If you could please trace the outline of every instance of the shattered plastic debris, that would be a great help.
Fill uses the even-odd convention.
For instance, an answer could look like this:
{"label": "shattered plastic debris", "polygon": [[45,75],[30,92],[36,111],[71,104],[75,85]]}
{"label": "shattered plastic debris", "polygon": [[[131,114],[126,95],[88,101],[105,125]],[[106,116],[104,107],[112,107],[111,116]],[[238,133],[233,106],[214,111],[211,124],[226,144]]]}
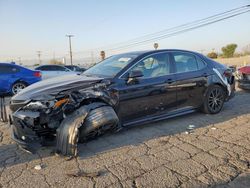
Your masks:
{"label": "shattered plastic debris", "polygon": [[36,170],[41,170],[42,168],[42,166],[41,165],[37,165],[33,168]]}
{"label": "shattered plastic debris", "polygon": [[195,128],[195,125],[189,125],[187,129],[192,130]]}
{"label": "shattered plastic debris", "polygon": [[216,127],[212,127],[211,130],[216,130],[217,128]]}

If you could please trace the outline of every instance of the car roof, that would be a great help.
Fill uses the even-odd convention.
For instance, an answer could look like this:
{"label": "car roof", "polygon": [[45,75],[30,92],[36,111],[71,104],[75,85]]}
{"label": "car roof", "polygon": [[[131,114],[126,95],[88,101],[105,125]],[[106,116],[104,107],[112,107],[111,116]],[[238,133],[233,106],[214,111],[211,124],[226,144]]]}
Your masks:
{"label": "car roof", "polygon": [[40,65],[37,67],[48,66],[57,66],[64,67],[64,65],[60,65],[52,64],[43,64],[45,65]]}
{"label": "car roof", "polygon": [[80,66],[74,65],[64,65],[64,67],[78,67]]}
{"label": "car roof", "polygon": [[13,63],[1,63],[0,61],[0,65],[10,65],[23,69],[33,71],[35,71],[31,69],[17,64]]}
{"label": "car roof", "polygon": [[0,64],[5,65],[11,65],[20,66],[14,63],[15,62],[11,63],[13,62],[10,63],[0,62]]}
{"label": "car roof", "polygon": [[184,52],[191,53],[199,55],[201,55],[200,53],[192,51],[179,49],[162,49],[158,50],[153,50],[139,51],[135,51],[129,52],[118,54],[116,55],[139,55],[137,56],[143,55],[147,55],[157,52],[169,52],[173,51],[178,52]]}
{"label": "car roof", "polygon": [[22,66],[14,63],[0,63],[0,65],[9,65],[16,66],[16,67],[28,69],[28,68]]}

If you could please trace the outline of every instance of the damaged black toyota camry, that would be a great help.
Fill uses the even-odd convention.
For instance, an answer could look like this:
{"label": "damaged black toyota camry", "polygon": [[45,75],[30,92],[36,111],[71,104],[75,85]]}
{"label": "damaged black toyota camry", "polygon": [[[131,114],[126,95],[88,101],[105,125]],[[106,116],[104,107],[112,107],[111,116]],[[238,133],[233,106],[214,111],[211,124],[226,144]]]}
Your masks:
{"label": "damaged black toyota camry", "polygon": [[110,57],[92,67],[80,75],[70,75],[46,80],[28,87],[12,98],[10,106],[12,113],[11,117],[12,121],[12,138],[24,149],[34,152],[38,146],[45,145],[49,142],[54,140],[56,143],[56,151],[63,155],[77,155],[77,142],[85,142],[107,132],[119,130],[124,127],[152,122],[201,110],[206,113],[213,114],[220,112],[223,106],[224,102],[228,100],[234,95],[235,85],[234,77],[230,69],[198,53],[181,50],[155,50],[153,51],[134,52],[116,55]]}

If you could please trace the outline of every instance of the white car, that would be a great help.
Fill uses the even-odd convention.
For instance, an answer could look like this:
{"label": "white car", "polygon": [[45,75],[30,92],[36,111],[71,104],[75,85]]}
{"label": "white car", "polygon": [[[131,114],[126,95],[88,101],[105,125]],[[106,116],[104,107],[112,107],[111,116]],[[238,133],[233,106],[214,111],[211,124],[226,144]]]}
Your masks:
{"label": "white car", "polygon": [[63,66],[59,65],[42,65],[40,66],[35,68],[35,70],[39,70],[40,71],[42,75],[42,80],[60,76],[67,75],[72,75],[77,74],[76,72],[72,71],[69,69]]}

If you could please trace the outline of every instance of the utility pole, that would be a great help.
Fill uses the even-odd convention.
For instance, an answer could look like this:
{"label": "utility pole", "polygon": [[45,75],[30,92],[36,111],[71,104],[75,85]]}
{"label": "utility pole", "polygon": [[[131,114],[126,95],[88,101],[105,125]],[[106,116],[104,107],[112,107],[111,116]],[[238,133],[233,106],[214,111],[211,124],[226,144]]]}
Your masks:
{"label": "utility pole", "polygon": [[69,42],[70,54],[71,65],[73,65],[72,58],[72,52],[71,41],[71,37],[74,37],[74,35],[67,35],[65,36],[69,38]]}
{"label": "utility pole", "polygon": [[37,51],[38,58],[39,62],[39,65],[41,65],[41,51]]}

